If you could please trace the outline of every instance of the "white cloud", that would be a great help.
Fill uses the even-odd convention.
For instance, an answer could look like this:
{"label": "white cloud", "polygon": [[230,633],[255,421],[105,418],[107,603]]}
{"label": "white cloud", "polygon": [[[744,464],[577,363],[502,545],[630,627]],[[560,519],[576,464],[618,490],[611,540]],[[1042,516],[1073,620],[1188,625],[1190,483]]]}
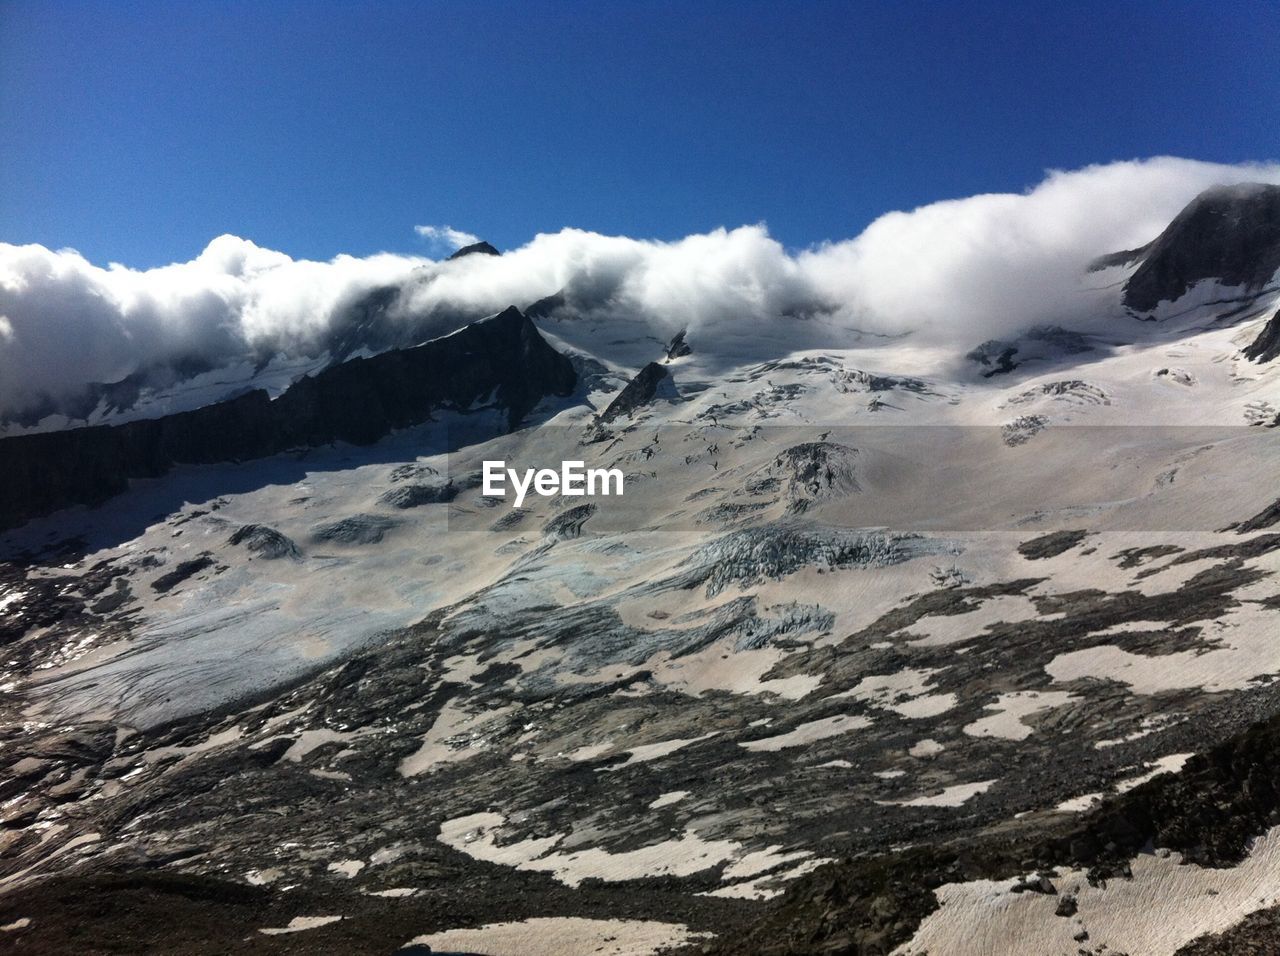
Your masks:
{"label": "white cloud", "polygon": [[[1103,319],[1082,295],[1083,270],[1095,256],[1152,240],[1188,201],[1209,185],[1252,180],[1280,182],[1280,165],[1225,166],[1167,157],[1053,172],[1027,193],[981,195],[883,215],[857,237],[790,254],[760,225],[718,230],[666,243],[573,230],[541,235],[502,256],[471,256],[448,262],[391,254],[317,262],[297,260],[233,236],[219,236],[194,260],[149,270],[95,266],[73,251],[0,244],[0,314],[8,319],[0,336],[0,414],[35,405],[42,395],[68,396],[89,382],[113,382],[139,369],[195,356],[211,363],[277,350],[320,350],[345,306],[374,289],[395,285],[402,290],[384,322],[413,322],[415,331],[443,331],[470,316],[528,304],[561,289],[579,314],[617,324],[637,323],[658,339],[686,326],[704,358],[731,344],[756,343],[761,351],[849,344],[859,331],[912,337],[963,351],[980,341],[1050,321],[1077,328]],[[419,226],[422,236],[458,246],[476,238],[448,227]]]}
{"label": "white cloud", "polygon": [[479,237],[470,233],[455,229],[447,225],[440,226],[432,225],[418,225],[413,228],[417,234],[426,240],[434,248],[441,248],[450,251],[479,242]]}
{"label": "white cloud", "polygon": [[383,254],[362,259],[342,255],[327,263],[299,261],[227,234],[214,240],[193,261],[138,271],[114,263],[105,268],[94,265],[73,250],[52,251],[42,246],[0,244],[0,313],[7,317],[7,334],[0,338],[0,413],[17,413],[40,403],[42,397],[64,398],[92,382],[115,382],[138,370],[181,360],[203,360],[213,365],[275,349],[307,349],[316,342],[340,307],[377,286],[401,282],[410,270],[431,260]]}

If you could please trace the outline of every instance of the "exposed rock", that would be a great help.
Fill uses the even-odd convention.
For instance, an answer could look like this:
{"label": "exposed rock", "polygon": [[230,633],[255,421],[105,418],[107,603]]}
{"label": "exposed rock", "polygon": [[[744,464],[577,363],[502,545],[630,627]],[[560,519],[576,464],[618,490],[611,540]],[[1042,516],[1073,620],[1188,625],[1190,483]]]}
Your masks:
{"label": "exposed rock", "polygon": [[1012,893],[1032,892],[1044,895],[1057,895],[1057,891],[1052,882],[1047,876],[1039,875],[1022,880],[1010,888]]}
{"label": "exposed rock", "polygon": [[767,493],[776,489],[785,496],[793,513],[803,512],[814,503],[847,496],[861,490],[856,478],[854,463],[859,453],[856,449],[837,443],[819,441],[798,444],[782,451],[769,466],[754,473],[747,479],[747,493]]}
{"label": "exposed rock", "polygon": [[609,423],[622,416],[630,417],[639,409],[650,403],[657,397],[677,398],[670,373],[665,367],[655,362],[651,362],[639,371],[615,398],[610,403],[600,417],[600,423]]}
{"label": "exposed rock", "polygon": [[42,761],[60,761],[76,766],[92,765],[99,763],[111,754],[116,733],[112,725],[104,723],[89,723],[74,729],[51,732],[19,748],[15,755],[32,757]]}
{"label": "exposed rock", "polygon": [[507,412],[508,425],[513,429],[544,396],[571,394],[577,377],[568,359],[550,347],[527,318],[514,308],[419,346],[346,362],[296,382],[273,402],[263,389],[189,412],[112,427],[102,426],[0,440],[5,467],[0,470],[0,528],[12,527],[31,518],[76,504],[96,505],[128,488],[129,479],[159,477],[177,463],[199,464],[260,458],[296,447],[341,441],[369,445],[394,430],[427,421],[435,409],[466,410],[485,397]]}
{"label": "exposed rock", "polygon": [[366,514],[359,514],[318,526],[312,532],[316,540],[351,545],[368,545],[380,542],[387,533],[399,524],[398,520],[378,515]]}
{"label": "exposed rock", "polygon": [[438,470],[430,466],[415,462],[397,466],[390,473],[389,477],[392,482],[408,481],[412,480],[417,481],[435,477],[440,474]]}
{"label": "exposed rock", "polygon": [[324,339],[324,344],[336,365],[362,349],[377,352],[417,344],[424,337],[417,331],[424,324],[433,320],[436,316],[420,316],[421,321],[388,321],[388,314],[398,301],[402,291],[400,286],[383,286],[371,290],[336,310]]}
{"label": "exposed rock", "polygon": [[686,356],[692,353],[692,350],[686,339],[687,330],[680,330],[673,338],[667,347],[666,354],[669,361],[678,358]]}
{"label": "exposed rock", "polygon": [[1280,499],[1277,500],[1255,515],[1239,524],[1235,530],[1239,533],[1246,533],[1261,530],[1275,526],[1280,520]]}
{"label": "exposed rock", "polygon": [[1124,286],[1124,304],[1136,313],[1150,313],[1161,301],[1175,301],[1200,280],[1217,279],[1226,287],[1243,286],[1246,291],[1256,291],[1269,282],[1280,267],[1280,186],[1254,183],[1208,188],[1193,200],[1152,243],[1137,252],[1142,262]]}
{"label": "exposed rock", "polygon": [[1029,362],[1043,362],[1052,361],[1068,356],[1089,352],[1095,349],[1094,343],[1086,336],[1059,326],[1049,325],[1032,328],[1014,340],[988,340],[966,354],[965,358],[983,367],[982,375],[987,378],[1007,373]]}
{"label": "exposed rock", "polygon": [[475,243],[463,246],[450,255],[446,261],[455,260],[466,256],[480,254],[484,255],[497,256],[501,255],[500,251],[495,247],[486,241],[480,241]]}
{"label": "exposed rock", "polygon": [[1024,444],[1041,431],[1048,426],[1049,420],[1044,415],[1028,415],[1019,417],[1002,427],[1002,439],[1005,445],[1012,447]]}
{"label": "exposed rock", "polygon": [[152,585],[153,590],[162,593],[167,592],[189,578],[215,565],[214,559],[208,554],[203,554],[195,558],[180,563],[172,570],[156,578]]}
{"label": "exposed rock", "polygon": [[1106,269],[1121,266],[1125,266],[1140,260],[1147,251],[1150,245],[1148,245],[1129,250],[1124,250],[1100,256],[1089,263],[1087,271],[1091,273],[1102,271]]}
{"label": "exposed rock", "polygon": [[447,503],[455,499],[460,489],[451,482],[440,483],[409,483],[401,484],[387,491],[379,498],[379,502],[399,509],[407,509],[429,504]]}
{"label": "exposed rock", "polygon": [[549,318],[566,306],[566,296],[563,289],[545,297],[534,302],[525,310],[525,314],[531,319],[535,320]]}
{"label": "exposed rock", "polygon": [[[1271,769],[1280,757],[1280,718],[1273,717],[1189,761],[1180,775],[1165,774],[1117,797],[1077,821],[1056,830],[1015,837],[997,830],[983,838],[830,864],[794,882],[779,901],[756,922],[717,939],[705,949],[716,956],[798,956],[818,953],[886,954],[911,937],[923,918],[939,906],[932,890],[944,883],[1007,877],[1033,860],[1038,867],[1089,866],[1091,881],[1125,874],[1130,858],[1152,845],[1181,852],[1185,861],[1202,866],[1231,866],[1243,859],[1253,838],[1274,824],[1280,804]],[[1178,952],[1188,954],[1270,952],[1276,910],[1266,910],[1253,923],[1214,937],[1204,937]],[[1054,911],[1066,918],[1072,896],[1063,896]],[[1233,944],[1263,941],[1263,947],[1251,951]]]}
{"label": "exposed rock", "polygon": [[297,546],[290,538],[278,531],[265,525],[251,524],[241,526],[228,538],[231,545],[243,545],[249,550],[262,558],[270,560],[285,558],[300,558],[300,552]]}
{"label": "exposed rock", "polygon": [[1177,950],[1175,956],[1270,956],[1275,953],[1280,942],[1280,907],[1272,906],[1250,914],[1234,926],[1222,932],[1201,936]]}
{"label": "exposed rock", "polygon": [[1184,549],[1176,545],[1165,544],[1139,548],[1125,549],[1113,556],[1120,568],[1127,569],[1141,566],[1159,558],[1181,553]]}
{"label": "exposed rock", "polygon": [[1242,351],[1247,359],[1260,363],[1269,362],[1280,356],[1280,310],[1266,324],[1256,339]]}
{"label": "exposed rock", "polygon": [[115,382],[90,382],[77,392],[58,401],[47,397],[16,413],[0,412],[0,423],[11,422],[24,427],[32,427],[49,415],[62,414],[72,421],[85,420],[97,410],[107,415],[132,410],[147,390],[162,389],[211,370],[207,357],[181,356],[165,362],[148,365]]}
{"label": "exposed rock", "polygon": [[543,529],[546,536],[564,539],[576,538],[580,536],[585,522],[597,511],[594,504],[587,503],[570,508],[554,517],[547,522]]}
{"label": "exposed rock", "polygon": [[1184,369],[1178,368],[1163,367],[1156,370],[1152,375],[1158,379],[1166,379],[1180,385],[1190,387],[1196,384],[1195,376]]}
{"label": "exposed rock", "polygon": [[1062,530],[1043,535],[1020,544],[1017,549],[1019,553],[1030,560],[1044,559],[1058,556],[1076,546],[1088,536],[1088,530]]}
{"label": "exposed rock", "polygon": [[996,375],[1010,372],[1018,366],[1013,357],[1019,352],[1017,346],[996,340],[989,340],[966,354],[966,358],[979,364],[984,367],[983,376],[989,378]]}
{"label": "exposed rock", "polygon": [[490,530],[497,532],[505,531],[520,525],[529,514],[529,510],[522,508],[512,508],[511,510],[498,519],[490,526]]}
{"label": "exposed rock", "polygon": [[1010,406],[1027,405],[1043,398],[1052,399],[1078,405],[1111,405],[1110,399],[1102,389],[1081,380],[1076,379],[1043,383],[1008,400],[1006,404]]}
{"label": "exposed rock", "polygon": [[834,568],[887,566],[941,550],[942,543],[917,536],[835,529],[768,526],[732,532],[701,547],[685,563],[685,569],[667,585],[691,589],[705,584],[708,596],[713,596],[733,584],[747,585],[768,579],[779,579],[802,568],[830,569]]}

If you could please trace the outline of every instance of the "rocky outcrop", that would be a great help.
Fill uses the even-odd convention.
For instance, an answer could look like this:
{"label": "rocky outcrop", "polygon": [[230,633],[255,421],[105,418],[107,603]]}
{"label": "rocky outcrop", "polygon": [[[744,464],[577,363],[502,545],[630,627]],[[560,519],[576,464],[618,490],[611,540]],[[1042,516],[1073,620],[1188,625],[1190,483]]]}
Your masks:
{"label": "rocky outcrop", "polygon": [[338,441],[367,446],[395,430],[428,421],[437,409],[466,410],[481,402],[506,410],[508,426],[514,429],[544,396],[571,394],[577,379],[569,360],[551,347],[515,307],[419,346],[352,360],[296,382],[273,402],[264,389],[185,413],[113,427],[101,426],[0,440],[0,528],[15,526],[34,517],[77,504],[95,505],[127,489],[130,479],[159,477],[176,464],[201,464],[256,459],[298,447],[318,446]]}
{"label": "rocky outcrop", "polygon": [[567,302],[564,289],[537,300],[526,308],[525,313],[529,318],[536,320],[551,318],[559,311],[566,307]]}
{"label": "rocky outcrop", "polygon": [[666,589],[692,589],[705,586],[707,597],[713,597],[733,585],[748,586],[767,580],[779,580],[803,568],[828,570],[856,567],[885,567],[943,550],[944,543],[916,535],[777,525],[744,529],[724,535],[702,546],[687,559],[678,573],[660,586]]}
{"label": "rocky outcrop", "polygon": [[667,347],[666,354],[668,360],[672,360],[692,354],[692,349],[687,340],[687,330],[680,330],[673,338]]}
{"label": "rocky outcrop", "polygon": [[[1059,866],[1087,867],[1091,883],[1130,874],[1129,860],[1153,846],[1178,851],[1186,862],[1209,867],[1233,866],[1245,857],[1252,839],[1274,826],[1280,814],[1280,800],[1271,771],[1280,752],[1280,718],[1272,717],[1190,759],[1180,774],[1165,774],[1113,798],[1082,818],[1052,821],[1041,828],[1010,828],[939,846],[911,847],[899,853],[838,861],[795,881],[761,919],[720,937],[699,952],[716,956],[811,956],[815,954],[884,956],[911,938],[923,918],[939,906],[933,891],[944,883],[981,879],[1008,879],[1025,872],[1051,873]],[[1215,948],[1206,942],[1178,953],[1272,952],[1268,949]]]}
{"label": "rocky outcrop", "polygon": [[295,542],[277,530],[263,525],[249,523],[238,528],[227,541],[231,544],[243,546],[253,553],[264,559],[271,560],[286,558],[299,558],[301,554]]}
{"label": "rocky outcrop", "polygon": [[1028,362],[1053,363],[1066,357],[1094,351],[1095,345],[1087,336],[1058,326],[1048,325],[1031,328],[1014,340],[988,340],[966,354],[965,359],[980,365],[982,377],[988,378],[1007,373]]}
{"label": "rocky outcrop", "polygon": [[1041,560],[1056,557],[1072,549],[1082,542],[1089,534],[1088,530],[1076,529],[1051,532],[1024,542],[1017,547],[1018,553],[1029,560]]}
{"label": "rocky outcrop", "polygon": [[335,362],[341,362],[362,350],[377,352],[414,345],[426,337],[418,333],[420,329],[439,319],[435,316],[427,315],[406,316],[402,321],[389,321],[389,314],[399,301],[402,290],[400,286],[383,286],[369,291],[343,307],[335,310],[328,330],[324,337],[324,345]]}
{"label": "rocky outcrop", "polygon": [[326,523],[314,528],[312,534],[316,541],[334,544],[359,545],[368,545],[378,543],[399,524],[397,520],[374,514],[357,514],[335,521]]}
{"label": "rocky outcrop", "polygon": [[48,395],[22,410],[0,410],[0,424],[9,423],[28,428],[35,426],[48,416],[61,414],[72,420],[85,420],[97,410],[109,415],[131,411],[148,391],[167,388],[182,381],[213,370],[209,361],[196,356],[183,356],[175,359],[146,366],[115,382],[90,382],[77,392],[58,399]]}
{"label": "rocky outcrop", "polygon": [[1243,534],[1268,529],[1280,523],[1280,499],[1277,499],[1260,512],[1235,526],[1236,533]]}
{"label": "rocky outcrop", "polygon": [[1260,363],[1268,362],[1280,356],[1280,310],[1266,324],[1256,339],[1242,351],[1244,355],[1249,360]]}
{"label": "rocky outcrop", "polygon": [[1242,286],[1250,292],[1259,290],[1270,281],[1280,267],[1280,186],[1251,183],[1209,188],[1194,199],[1152,243],[1142,249],[1105,258],[1099,261],[1114,263],[1118,256],[1141,260],[1139,266],[1124,286],[1124,304],[1135,313],[1150,313],[1162,301],[1175,301],[1200,280],[1217,279],[1226,287]]}
{"label": "rocky outcrop", "polygon": [[859,453],[856,449],[837,443],[820,441],[802,443],[788,448],[778,454],[770,464],[748,476],[744,489],[746,495],[768,495],[776,492],[788,502],[788,510],[794,513],[804,512],[815,503],[844,497],[861,490],[855,474],[855,462]]}
{"label": "rocky outcrop", "polygon": [[570,508],[550,519],[544,527],[543,532],[545,536],[559,539],[569,539],[581,537],[583,527],[589,518],[597,512],[594,504],[587,503]]}
{"label": "rocky outcrop", "polygon": [[622,416],[630,416],[638,409],[650,403],[663,392],[669,397],[675,397],[675,389],[668,370],[656,362],[651,362],[643,368],[637,374],[610,403],[600,417],[600,423],[608,423]]}
{"label": "rocky outcrop", "polygon": [[460,489],[450,481],[433,483],[414,483],[402,484],[385,492],[379,499],[380,503],[404,510],[429,504],[448,503],[456,497]]}

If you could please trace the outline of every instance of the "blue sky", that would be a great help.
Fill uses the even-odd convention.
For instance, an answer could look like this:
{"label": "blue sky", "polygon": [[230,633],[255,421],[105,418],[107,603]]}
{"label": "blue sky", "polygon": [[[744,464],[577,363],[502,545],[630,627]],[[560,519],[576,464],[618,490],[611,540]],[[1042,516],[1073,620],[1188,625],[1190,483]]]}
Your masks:
{"label": "blue sky", "polygon": [[1226,162],[1276,159],[1280,76],[1280,6],[1263,3],[949,3],[349,2],[0,2],[0,241],[75,247],[92,260],[144,267],[187,258],[227,231],[296,256],[326,259],[340,252],[428,252],[413,225],[446,223],[509,247],[566,226],[661,239],[760,221],[792,248],[854,235],[882,212],[980,192],[1021,191],[1041,180],[1044,169],[1163,154]]}

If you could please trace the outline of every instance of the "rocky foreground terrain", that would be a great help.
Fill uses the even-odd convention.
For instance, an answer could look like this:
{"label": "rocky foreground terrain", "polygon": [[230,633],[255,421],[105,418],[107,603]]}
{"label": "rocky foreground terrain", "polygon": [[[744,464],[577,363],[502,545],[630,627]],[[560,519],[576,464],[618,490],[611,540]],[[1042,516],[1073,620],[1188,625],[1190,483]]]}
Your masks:
{"label": "rocky foreground terrain", "polygon": [[[948,350],[901,340],[734,359],[738,349],[686,333],[666,342],[587,321],[557,292],[421,344],[399,342],[296,381],[277,397],[252,392],[175,415],[0,440],[0,643],[0,945],[21,953],[257,952],[1109,954],[1274,952],[1280,945],[1280,683],[1280,357],[1280,189],[1249,185],[1204,193],[1148,246],[1082,263],[1079,309],[1102,334],[1065,324]],[[624,497],[504,499],[482,493],[483,460],[525,468],[574,459],[627,474]]]}

